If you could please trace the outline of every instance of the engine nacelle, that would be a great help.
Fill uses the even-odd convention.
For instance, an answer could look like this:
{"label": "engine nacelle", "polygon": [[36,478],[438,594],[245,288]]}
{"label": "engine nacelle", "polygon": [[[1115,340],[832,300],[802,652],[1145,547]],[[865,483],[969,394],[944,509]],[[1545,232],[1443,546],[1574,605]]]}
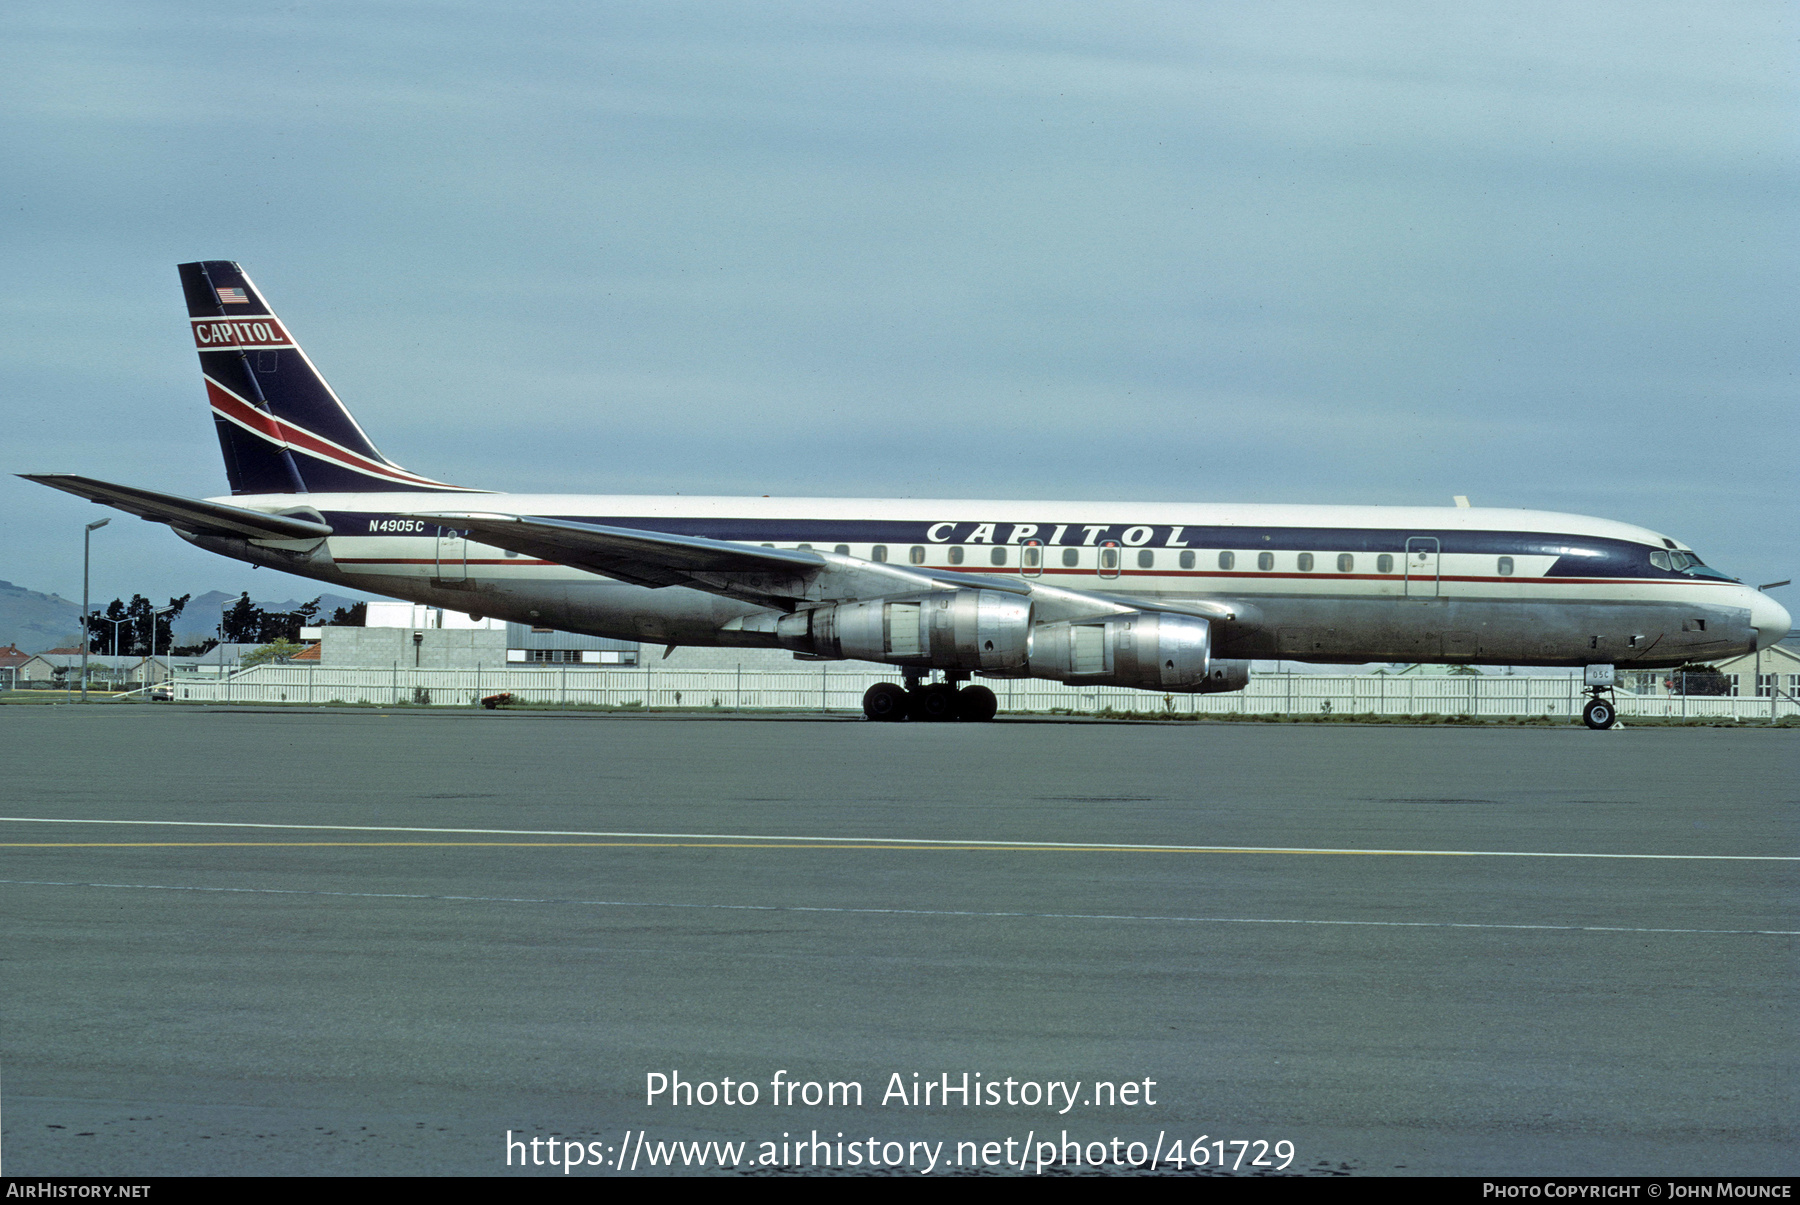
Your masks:
{"label": "engine nacelle", "polygon": [[1023,668],[1028,660],[1034,608],[1028,599],[997,590],[961,589],[916,595],[837,604],[784,616],[777,622],[777,639],[782,646],[815,656],[847,658],[955,670],[1004,672]]}
{"label": "engine nacelle", "polygon": [[1108,617],[1040,625],[1033,630],[1030,658],[1030,675],[1078,685],[1111,685],[1168,692],[1207,693],[1241,689],[1248,684],[1248,661],[1214,661],[1211,656],[1210,623],[1207,619],[1158,613],[1132,612]]}

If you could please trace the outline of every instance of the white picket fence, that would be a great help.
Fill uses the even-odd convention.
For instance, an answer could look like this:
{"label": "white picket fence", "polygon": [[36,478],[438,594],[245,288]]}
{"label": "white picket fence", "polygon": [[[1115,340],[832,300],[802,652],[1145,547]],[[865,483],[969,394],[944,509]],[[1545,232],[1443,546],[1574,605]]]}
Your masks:
{"label": "white picket fence", "polygon": [[[895,675],[824,665],[788,671],[673,670],[650,667],[600,669],[555,667],[451,670],[415,669],[352,669],[323,666],[259,666],[222,678],[177,678],[173,684],[178,700],[198,702],[470,706],[486,696],[509,692],[515,702],[540,706],[859,712],[864,690]],[[1578,678],[1476,675],[1444,677],[1274,675],[1255,676],[1244,691],[1206,695],[1166,695],[1120,688],[1073,687],[1039,680],[983,682],[997,693],[1002,711],[1026,713],[1151,712],[1178,715],[1213,714],[1522,717],[1574,717],[1586,700]],[[1800,706],[1790,699],[1632,694],[1621,690],[1616,696],[1621,716],[1768,719],[1800,714]]]}

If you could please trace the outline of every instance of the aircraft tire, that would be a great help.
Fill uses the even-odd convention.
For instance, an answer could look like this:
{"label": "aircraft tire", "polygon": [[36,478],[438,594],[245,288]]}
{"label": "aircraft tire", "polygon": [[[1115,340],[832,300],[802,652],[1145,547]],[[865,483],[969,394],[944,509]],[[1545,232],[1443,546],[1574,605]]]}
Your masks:
{"label": "aircraft tire", "polygon": [[906,690],[897,684],[883,682],[870,687],[863,697],[862,705],[866,718],[875,721],[893,722],[907,719],[909,703]]}
{"label": "aircraft tire", "polygon": [[1616,708],[1611,702],[1597,698],[1589,701],[1583,710],[1583,723],[1591,729],[1602,730],[1611,728],[1617,720]]}
{"label": "aircraft tire", "polygon": [[956,709],[957,719],[967,722],[990,722],[997,713],[998,705],[997,697],[992,690],[983,686],[966,686],[957,692]]}
{"label": "aircraft tire", "polygon": [[913,694],[911,701],[911,715],[913,719],[928,722],[940,722],[955,719],[957,714],[957,693],[955,687],[945,684],[940,684],[922,688]]}

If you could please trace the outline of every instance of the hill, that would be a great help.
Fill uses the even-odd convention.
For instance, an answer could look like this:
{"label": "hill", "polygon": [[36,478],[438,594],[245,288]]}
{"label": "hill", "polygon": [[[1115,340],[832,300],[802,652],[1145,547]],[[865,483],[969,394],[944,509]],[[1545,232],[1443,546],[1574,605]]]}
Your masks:
{"label": "hill", "polygon": [[0,646],[14,644],[24,651],[34,652],[80,641],[80,604],[55,595],[36,592],[0,580]]}

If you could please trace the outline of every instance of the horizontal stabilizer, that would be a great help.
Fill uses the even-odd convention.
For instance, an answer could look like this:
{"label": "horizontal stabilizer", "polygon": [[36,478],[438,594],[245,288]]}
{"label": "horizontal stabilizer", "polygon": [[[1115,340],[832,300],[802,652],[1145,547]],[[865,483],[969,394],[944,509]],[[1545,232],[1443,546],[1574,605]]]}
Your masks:
{"label": "horizontal stabilizer", "polygon": [[780,575],[786,577],[817,571],[826,565],[825,559],[813,551],[756,547],[703,538],[542,518],[483,514],[440,514],[427,516],[464,530],[480,542],[645,586],[694,585],[697,575]]}
{"label": "horizontal stabilizer", "polygon": [[305,540],[330,536],[334,530],[328,525],[303,518],[270,514],[243,508],[110,483],[71,474],[19,474],[24,478],[133,514],[148,521],[165,523],[187,532],[257,539]]}

